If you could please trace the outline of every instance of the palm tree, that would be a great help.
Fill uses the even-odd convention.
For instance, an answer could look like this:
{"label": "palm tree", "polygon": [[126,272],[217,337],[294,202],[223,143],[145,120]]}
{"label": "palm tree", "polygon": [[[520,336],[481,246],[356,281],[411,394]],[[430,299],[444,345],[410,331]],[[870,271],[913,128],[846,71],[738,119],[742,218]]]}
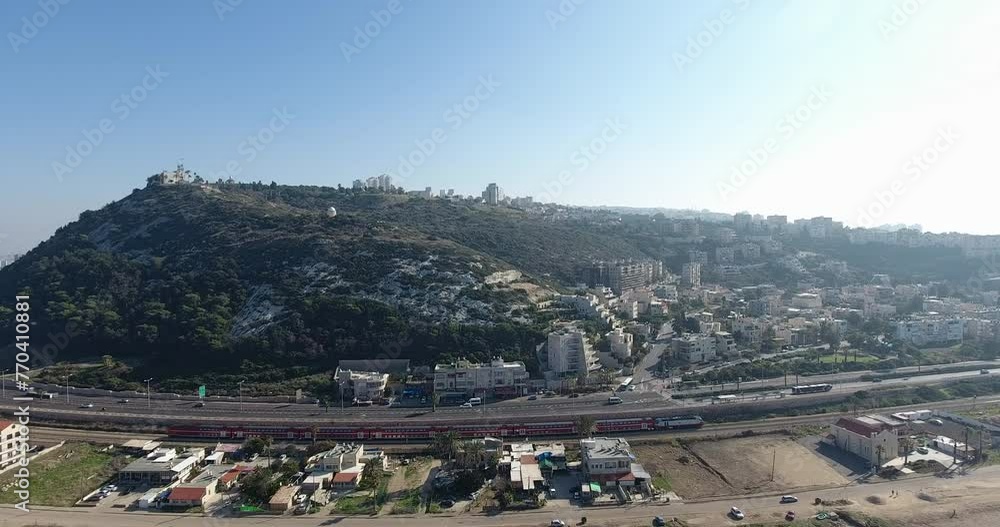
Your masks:
{"label": "palm tree", "polygon": [[582,437],[590,437],[596,429],[596,420],[593,416],[584,414],[577,417],[576,422],[577,433]]}
{"label": "palm tree", "polygon": [[453,459],[459,440],[459,436],[457,432],[453,430],[447,430],[449,431],[439,433],[434,436],[432,443],[435,451],[439,454],[441,458],[449,460]]}

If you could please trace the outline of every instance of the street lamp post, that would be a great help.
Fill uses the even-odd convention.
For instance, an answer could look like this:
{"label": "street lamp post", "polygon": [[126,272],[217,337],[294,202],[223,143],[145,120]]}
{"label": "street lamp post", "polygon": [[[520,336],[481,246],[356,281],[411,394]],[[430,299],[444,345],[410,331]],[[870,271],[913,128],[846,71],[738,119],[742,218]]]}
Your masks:
{"label": "street lamp post", "polygon": [[151,402],[150,398],[151,394],[151,386],[150,384],[153,379],[154,378],[146,378],[145,382],[147,386],[147,391],[146,395],[147,401],[147,408],[151,408]]}
{"label": "street lamp post", "polygon": [[6,399],[5,390],[5,376],[8,369],[3,369],[0,375],[0,395],[0,399]]}
{"label": "street lamp post", "polygon": [[69,380],[71,376],[71,374],[67,374],[65,378],[66,378],[66,401],[68,405],[70,401],[69,394],[70,387],[69,384]]}
{"label": "street lamp post", "polygon": [[240,407],[240,411],[242,414],[243,410],[243,403],[242,386],[245,381],[246,380],[242,380],[238,382],[239,393]]}

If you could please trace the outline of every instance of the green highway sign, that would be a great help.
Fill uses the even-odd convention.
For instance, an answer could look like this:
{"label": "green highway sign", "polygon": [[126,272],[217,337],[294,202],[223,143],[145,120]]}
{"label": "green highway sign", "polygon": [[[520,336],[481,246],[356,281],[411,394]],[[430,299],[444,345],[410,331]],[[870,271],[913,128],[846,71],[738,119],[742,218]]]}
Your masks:
{"label": "green highway sign", "polygon": [[203,399],[206,395],[206,386],[204,385],[200,385],[198,389],[198,396]]}

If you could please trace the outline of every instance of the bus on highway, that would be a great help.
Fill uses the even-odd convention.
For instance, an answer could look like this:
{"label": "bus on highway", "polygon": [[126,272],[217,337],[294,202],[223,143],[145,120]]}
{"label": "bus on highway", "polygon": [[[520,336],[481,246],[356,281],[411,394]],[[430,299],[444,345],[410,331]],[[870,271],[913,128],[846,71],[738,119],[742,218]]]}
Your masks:
{"label": "bus on highway", "polygon": [[631,377],[627,377],[629,378],[624,379],[617,389],[617,391],[622,392],[627,391],[628,387],[632,384],[633,378]]}
{"label": "bus on highway", "polygon": [[833,385],[829,384],[816,384],[812,385],[800,385],[792,387],[792,394],[797,395],[813,393],[829,392],[833,389]]}

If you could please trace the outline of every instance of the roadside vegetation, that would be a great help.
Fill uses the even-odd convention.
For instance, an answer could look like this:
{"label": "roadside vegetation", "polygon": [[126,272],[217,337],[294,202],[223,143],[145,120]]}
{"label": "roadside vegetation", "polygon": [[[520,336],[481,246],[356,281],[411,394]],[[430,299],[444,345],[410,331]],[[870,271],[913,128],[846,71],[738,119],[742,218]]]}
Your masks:
{"label": "roadside vegetation", "polygon": [[[31,462],[31,504],[36,505],[69,507],[105,483],[127,464],[127,457],[102,450],[95,446],[85,443],[68,443],[62,447]],[[9,471],[0,481],[0,503],[15,503],[22,501],[14,494],[13,473]]]}

